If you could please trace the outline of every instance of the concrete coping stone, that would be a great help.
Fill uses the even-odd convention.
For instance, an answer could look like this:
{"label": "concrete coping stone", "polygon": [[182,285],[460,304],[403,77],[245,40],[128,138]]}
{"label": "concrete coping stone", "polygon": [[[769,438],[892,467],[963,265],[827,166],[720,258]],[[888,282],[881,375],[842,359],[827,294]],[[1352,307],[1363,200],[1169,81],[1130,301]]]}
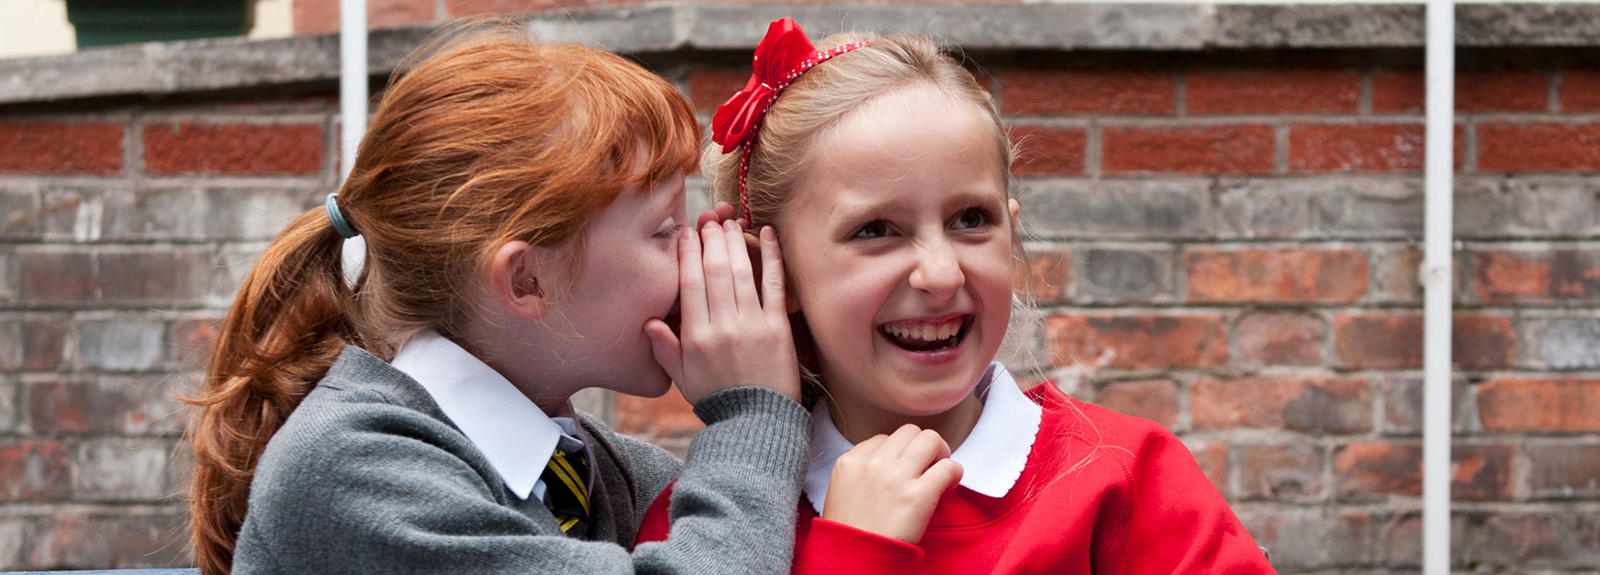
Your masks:
{"label": "concrete coping stone", "polygon": [[[1113,3],[1058,4],[740,3],[703,2],[635,5],[530,14],[524,19],[531,34],[544,40],[577,42],[635,55],[698,51],[746,51],[754,48],[769,21],[791,15],[815,37],[846,29],[917,32],[969,51],[1037,50],[1042,51],[1105,50],[1194,52],[1215,49],[1324,49],[1423,48],[1426,7],[1420,4],[1270,5],[1248,4],[1135,4]],[[262,40],[231,38],[144,44],[85,50],[73,54],[0,60],[0,105],[105,97],[152,96],[334,81],[339,75],[337,33]],[[1548,3],[1544,4],[1463,4],[1457,6],[1457,42],[1462,47],[1600,47],[1600,4]],[[373,30],[369,37],[369,72],[374,76],[386,76],[434,30],[432,26]]]}

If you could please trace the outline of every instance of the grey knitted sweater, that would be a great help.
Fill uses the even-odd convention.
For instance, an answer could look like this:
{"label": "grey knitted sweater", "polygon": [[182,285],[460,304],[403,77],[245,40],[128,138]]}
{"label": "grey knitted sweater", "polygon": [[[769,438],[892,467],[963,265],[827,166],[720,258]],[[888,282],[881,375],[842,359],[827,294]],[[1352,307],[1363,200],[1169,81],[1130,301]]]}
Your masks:
{"label": "grey knitted sweater", "polygon": [[[590,448],[593,474],[590,530],[577,538],[562,534],[549,510],[536,498],[523,501],[508,491],[498,473],[417,382],[361,349],[349,347],[269,442],[252,481],[248,511],[238,539],[233,568],[237,574],[274,573],[735,573],[786,574],[790,570],[797,505],[810,436],[810,414],[790,399],[764,388],[742,387],[714,393],[694,408],[707,425],[693,440],[686,465],[655,446],[616,434],[593,418],[580,413],[580,427]],[[672,531],[668,541],[642,544],[630,552],[640,519],[656,495],[674,478],[678,478],[671,503]]]}

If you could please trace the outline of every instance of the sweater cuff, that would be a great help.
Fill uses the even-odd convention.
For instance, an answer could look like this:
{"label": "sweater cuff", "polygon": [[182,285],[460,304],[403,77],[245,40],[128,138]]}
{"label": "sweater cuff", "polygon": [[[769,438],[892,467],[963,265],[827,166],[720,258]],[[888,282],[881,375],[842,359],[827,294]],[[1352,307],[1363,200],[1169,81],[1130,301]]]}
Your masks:
{"label": "sweater cuff", "polygon": [[690,457],[714,457],[726,463],[746,463],[760,467],[768,467],[775,463],[787,470],[785,474],[798,477],[803,470],[808,453],[811,430],[811,414],[791,398],[772,390],[751,385],[722,390],[709,395],[694,406],[694,412],[708,427],[695,436]]}
{"label": "sweater cuff", "polygon": [[919,546],[818,517],[813,519],[809,533],[801,548],[794,573],[798,575],[812,575],[848,573],[882,573],[903,572],[921,561],[926,553]]}

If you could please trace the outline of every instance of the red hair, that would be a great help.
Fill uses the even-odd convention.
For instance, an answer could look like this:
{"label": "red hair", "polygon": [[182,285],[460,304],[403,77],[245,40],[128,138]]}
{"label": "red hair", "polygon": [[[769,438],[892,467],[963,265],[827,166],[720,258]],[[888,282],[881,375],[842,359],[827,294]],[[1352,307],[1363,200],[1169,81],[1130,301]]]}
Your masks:
{"label": "red hair", "polygon": [[475,313],[461,298],[466,284],[504,243],[515,239],[546,247],[573,237],[627,185],[648,191],[667,176],[695,170],[700,134],[691,107],[669,83],[618,55],[576,45],[534,43],[506,26],[443,39],[418,50],[387,88],[337,200],[343,215],[366,239],[367,263],[353,291],[344,285],[340,270],[341,239],[321,206],[299,216],[273,241],[244,280],[214,342],[203,387],[185,401],[197,407],[188,435],[196,453],[190,507],[195,558],[203,574],[230,573],[235,541],[244,518],[253,470],[269,439],[348,345],[357,345],[387,360],[407,338],[426,328],[451,336]]}

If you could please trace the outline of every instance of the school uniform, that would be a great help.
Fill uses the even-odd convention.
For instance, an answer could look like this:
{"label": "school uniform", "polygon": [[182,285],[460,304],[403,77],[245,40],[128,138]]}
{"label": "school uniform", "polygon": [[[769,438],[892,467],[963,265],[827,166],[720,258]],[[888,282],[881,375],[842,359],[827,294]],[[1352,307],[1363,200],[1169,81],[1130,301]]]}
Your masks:
{"label": "school uniform", "polygon": [[[713,393],[694,407],[707,426],[692,440],[687,467],[659,447],[614,433],[587,413],[565,422],[552,420],[502,377],[453,343],[429,332],[402,347],[391,365],[356,347],[348,347],[269,442],[257,466],[233,564],[234,573],[343,573],[424,572],[479,573],[710,573],[787,572],[792,562],[792,532],[809,436],[809,415],[798,404],[771,390],[745,386]],[[585,456],[588,516],[579,528],[566,533],[546,502],[550,487],[540,477],[557,448]],[[670,541],[634,546],[639,517],[659,492],[676,477],[681,507],[671,519],[684,530]]]}
{"label": "school uniform", "polygon": [[[994,362],[977,389],[985,405],[972,432],[951,456],[965,469],[961,482],[941,498],[917,546],[820,518],[833,462],[852,446],[835,428],[823,404],[813,410],[814,430],[796,543],[796,574],[883,573],[970,574],[1054,573],[1135,574],[1218,573],[1243,574],[1274,573],[1264,555],[1199,468],[1190,452],[1171,432],[1153,423],[1074,400],[1049,382],[1024,392],[1001,365]],[[650,510],[639,540],[654,540],[661,503]]]}

